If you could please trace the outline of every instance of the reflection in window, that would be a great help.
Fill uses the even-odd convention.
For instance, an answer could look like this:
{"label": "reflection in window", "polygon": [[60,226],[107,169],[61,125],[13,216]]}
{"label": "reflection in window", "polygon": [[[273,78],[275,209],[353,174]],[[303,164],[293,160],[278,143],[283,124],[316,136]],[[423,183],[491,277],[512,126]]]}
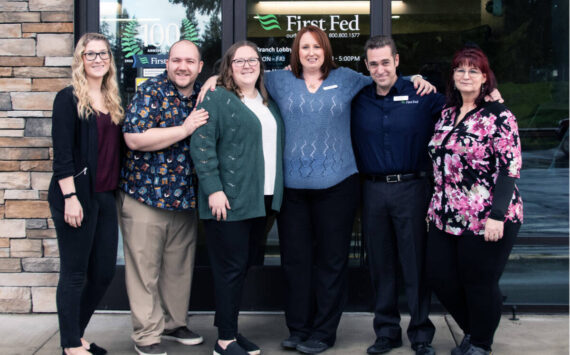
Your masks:
{"label": "reflection in window", "polygon": [[358,65],[361,60],[362,49],[370,34],[370,1],[270,1],[248,0],[247,5],[247,38],[258,45],[264,63],[267,70],[281,69],[289,64],[290,48],[297,33],[303,26],[314,25],[322,29],[328,36],[332,46],[335,62],[339,65],[358,70]]}
{"label": "reflection in window", "polygon": [[136,85],[145,79],[163,72],[168,49],[172,44],[180,39],[188,39],[198,44],[202,51],[202,56],[205,63],[199,81],[211,75],[213,65],[217,59],[221,57],[221,1],[159,0],[148,1],[122,0],[116,1],[100,0],[100,31],[110,39],[119,72],[120,87],[124,102],[128,103],[135,91]]}

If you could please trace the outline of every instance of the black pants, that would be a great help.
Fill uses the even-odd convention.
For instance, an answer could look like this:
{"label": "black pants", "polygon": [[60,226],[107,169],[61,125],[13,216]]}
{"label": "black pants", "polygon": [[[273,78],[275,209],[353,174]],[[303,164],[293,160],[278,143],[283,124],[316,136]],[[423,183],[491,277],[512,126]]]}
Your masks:
{"label": "black pants", "polygon": [[282,266],[285,274],[287,290],[285,312],[287,325],[291,334],[320,340],[332,346],[336,339],[336,332],[347,298],[347,270],[349,246],[359,194],[358,176],[353,175],[333,187],[320,190],[298,189],[285,188],[283,204],[278,219]]}
{"label": "black pants", "polygon": [[[216,310],[214,324],[218,329],[218,337],[222,340],[230,340],[235,338],[238,332],[238,318],[244,281],[247,273],[248,266],[255,262],[251,256],[258,247],[265,234],[266,216],[239,221],[227,221],[203,220],[206,233],[207,244],[213,276],[215,291],[215,306]],[[271,206],[271,198],[266,196],[266,207]]]}
{"label": "black pants", "polygon": [[385,337],[395,340],[401,339],[400,315],[398,307],[398,288],[397,284],[398,264],[400,264],[405,285],[406,295],[411,318],[407,331],[408,338],[413,345],[422,342],[431,343],[435,332],[435,327],[429,319],[430,295],[426,285],[424,264],[425,260],[425,248],[427,233],[425,220],[431,191],[428,178],[395,183],[375,182],[366,179],[363,186],[363,200],[362,223],[363,236],[367,247],[368,261],[375,297],[375,314],[373,325],[377,337]]}
{"label": "black pants", "polygon": [[85,216],[80,228],[74,228],[65,223],[63,214],[52,207],[51,211],[57,234],[60,257],[60,276],[57,288],[56,299],[60,330],[61,344],[62,348],[78,347],[82,346],[80,339],[83,335],[91,317],[113,278],[115,270],[118,238],[118,223],[114,192],[95,193],[90,212]]}
{"label": "black pants", "polygon": [[448,310],[465,334],[471,334],[471,343],[487,350],[491,350],[494,334],[500,321],[502,302],[502,296],[499,286],[499,281],[515,241],[520,225],[506,222],[504,226],[504,237],[497,242],[486,242],[482,236],[456,236],[450,235],[438,229],[434,224],[430,223],[427,247],[427,260],[428,280],[441,303]]}

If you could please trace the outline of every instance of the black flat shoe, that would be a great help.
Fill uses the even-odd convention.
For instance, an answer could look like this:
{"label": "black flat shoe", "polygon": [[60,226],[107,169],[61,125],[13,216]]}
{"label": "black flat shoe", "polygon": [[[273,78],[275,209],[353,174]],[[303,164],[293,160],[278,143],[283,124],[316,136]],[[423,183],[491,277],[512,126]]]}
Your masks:
{"label": "black flat shoe", "polygon": [[103,348],[98,346],[94,343],[92,343],[91,342],[89,350],[88,348],[87,351],[95,355],[103,355],[107,354],[107,350]]}

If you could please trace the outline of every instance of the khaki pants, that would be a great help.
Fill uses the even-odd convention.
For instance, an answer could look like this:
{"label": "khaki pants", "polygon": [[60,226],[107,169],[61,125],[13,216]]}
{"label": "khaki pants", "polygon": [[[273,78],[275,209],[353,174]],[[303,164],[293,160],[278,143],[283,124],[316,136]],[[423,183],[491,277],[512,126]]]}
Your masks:
{"label": "khaki pants", "polygon": [[144,346],[160,342],[162,331],[185,326],[189,302],[197,235],[197,219],[195,211],[170,211],[152,207],[137,201],[121,191],[118,198],[118,208],[120,215],[120,222],[124,245],[126,286],[132,315],[133,330],[132,339],[137,345]]}

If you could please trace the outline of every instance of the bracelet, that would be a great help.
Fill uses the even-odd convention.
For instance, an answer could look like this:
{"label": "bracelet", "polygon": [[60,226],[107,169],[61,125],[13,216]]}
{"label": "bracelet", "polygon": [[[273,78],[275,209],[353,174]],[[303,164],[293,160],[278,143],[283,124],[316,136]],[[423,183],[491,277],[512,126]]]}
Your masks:
{"label": "bracelet", "polygon": [[76,192],[70,192],[72,193],[64,194],[63,197],[65,199],[67,199],[73,196],[76,196],[77,195]]}

